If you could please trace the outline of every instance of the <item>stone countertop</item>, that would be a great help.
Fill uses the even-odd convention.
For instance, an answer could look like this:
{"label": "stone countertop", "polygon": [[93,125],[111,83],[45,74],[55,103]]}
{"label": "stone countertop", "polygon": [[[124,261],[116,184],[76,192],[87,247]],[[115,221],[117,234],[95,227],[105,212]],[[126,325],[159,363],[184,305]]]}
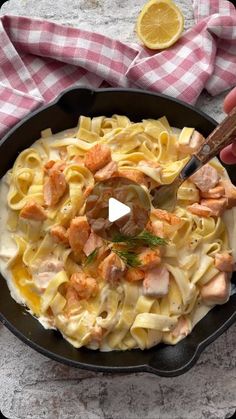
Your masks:
{"label": "stone countertop", "polygon": [[[50,360],[25,345],[0,324],[0,409],[7,418],[14,419],[101,419],[221,419],[231,417],[236,408],[236,323],[232,327],[204,351],[196,365],[188,372],[181,376],[173,378],[164,378],[145,373],[125,374],[110,374],[90,372],[69,367]],[[138,13],[145,2],[144,0],[56,0],[10,0],[1,8],[1,14],[8,13],[44,18],[90,30],[94,30],[121,40],[135,42],[134,23]],[[222,107],[223,95],[212,98],[204,92],[196,105],[218,121],[223,118]],[[187,28],[193,24],[193,14],[190,0],[177,0],[185,16],[185,27]]]}

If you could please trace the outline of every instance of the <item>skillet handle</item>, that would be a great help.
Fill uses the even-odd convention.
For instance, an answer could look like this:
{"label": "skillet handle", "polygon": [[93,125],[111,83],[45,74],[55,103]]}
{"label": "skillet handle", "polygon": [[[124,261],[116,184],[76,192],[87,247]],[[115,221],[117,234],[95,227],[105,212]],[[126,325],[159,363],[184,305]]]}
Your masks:
{"label": "skillet handle", "polygon": [[180,375],[184,373],[190,369],[196,362],[200,355],[200,352],[196,346],[192,345],[188,342],[182,341],[180,345],[168,346],[164,346],[158,349],[158,354],[153,356],[150,360],[146,369],[146,371],[156,374],[160,376],[172,377]]}
{"label": "skillet handle", "polygon": [[91,112],[95,99],[95,91],[89,88],[77,86],[73,88],[69,88],[64,92],[63,92],[57,101],[57,105],[64,111],[68,113],[85,114],[85,115]]}

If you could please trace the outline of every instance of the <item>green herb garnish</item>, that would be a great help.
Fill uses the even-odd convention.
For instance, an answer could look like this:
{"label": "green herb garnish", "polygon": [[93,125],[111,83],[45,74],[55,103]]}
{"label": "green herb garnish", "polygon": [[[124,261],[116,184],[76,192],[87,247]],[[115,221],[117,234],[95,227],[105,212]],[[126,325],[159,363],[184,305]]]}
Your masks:
{"label": "green herb garnish", "polygon": [[144,244],[145,244],[151,248],[154,248],[161,245],[166,245],[167,243],[167,241],[165,239],[158,236],[153,235],[153,234],[146,230],[145,230],[137,236],[138,240],[140,240],[144,242]]}
{"label": "green herb garnish", "polygon": [[166,240],[160,237],[154,235],[145,229],[144,231],[137,236],[133,237],[127,236],[120,234],[115,235],[113,239],[114,244],[115,243],[123,243],[132,248],[137,247],[143,246],[147,246],[153,249],[154,248],[161,245],[165,245],[166,244]]}
{"label": "green herb garnish", "polygon": [[133,267],[137,267],[141,265],[141,261],[139,259],[137,254],[136,253],[124,250],[118,250],[113,248],[112,251],[118,255],[123,261],[127,266]]}
{"label": "green herb garnish", "polygon": [[86,260],[84,265],[85,267],[94,262],[94,261],[97,256],[99,248],[98,247],[94,249],[88,256]]}

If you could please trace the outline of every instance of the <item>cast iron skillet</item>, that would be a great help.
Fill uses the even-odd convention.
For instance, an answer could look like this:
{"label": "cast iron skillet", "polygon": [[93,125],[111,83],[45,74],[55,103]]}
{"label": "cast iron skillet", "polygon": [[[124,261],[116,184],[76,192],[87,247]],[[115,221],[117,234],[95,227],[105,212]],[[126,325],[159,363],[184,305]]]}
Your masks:
{"label": "cast iron skillet", "polygon": [[[148,350],[116,351],[104,353],[83,348],[78,350],[65,341],[58,332],[51,330],[45,330],[36,319],[29,314],[24,307],[16,303],[11,297],[4,278],[0,276],[0,320],[18,337],[24,342],[41,353],[53,359],[72,366],[99,371],[122,372],[146,371],[162,376],[176,376],[185,372],[193,366],[204,348],[224,332],[236,319],[236,295],[232,296],[225,305],[217,306],[207,314],[205,318],[200,321],[188,337],[175,346],[170,346],[162,344]],[[95,90],[75,87],[65,91],[54,102],[32,113],[15,126],[0,142],[0,154],[1,158],[0,171],[0,178],[11,167],[19,152],[28,147],[40,136],[40,131],[50,127],[53,133],[72,127],[76,125],[80,114],[91,116],[119,114],[124,114],[134,121],[138,121],[144,118],[156,118],[166,115],[171,124],[176,127],[193,126],[206,136],[214,129],[216,122],[208,116],[192,107],[166,96],[138,90],[112,89],[101,89]],[[228,170],[232,180],[236,183],[236,171],[229,167]],[[235,281],[236,273],[232,279]]]}

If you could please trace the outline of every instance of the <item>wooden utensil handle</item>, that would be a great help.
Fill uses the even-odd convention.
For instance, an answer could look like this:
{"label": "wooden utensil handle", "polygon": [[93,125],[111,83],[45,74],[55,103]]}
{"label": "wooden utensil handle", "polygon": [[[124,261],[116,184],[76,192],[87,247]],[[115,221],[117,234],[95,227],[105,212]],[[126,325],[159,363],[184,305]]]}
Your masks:
{"label": "wooden utensil handle", "polygon": [[197,153],[193,155],[200,160],[202,164],[206,164],[209,160],[217,155],[222,149],[233,141],[233,139],[236,139],[236,106],[230,113],[215,129],[207,138],[205,142]]}

